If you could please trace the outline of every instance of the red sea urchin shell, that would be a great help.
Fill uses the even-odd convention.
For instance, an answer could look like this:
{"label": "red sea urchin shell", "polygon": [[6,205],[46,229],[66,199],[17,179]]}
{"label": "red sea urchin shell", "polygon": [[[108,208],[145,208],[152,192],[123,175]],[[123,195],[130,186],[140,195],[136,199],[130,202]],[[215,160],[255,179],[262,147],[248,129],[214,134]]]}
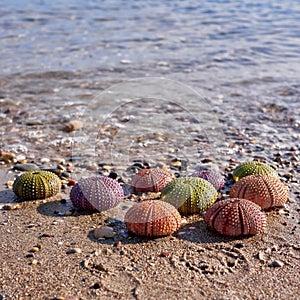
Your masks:
{"label": "red sea urchin shell", "polygon": [[207,225],[221,234],[230,236],[253,235],[261,233],[265,230],[266,224],[266,216],[259,206],[252,202],[244,199],[232,198],[234,199],[229,199],[220,201],[216,203],[208,209],[204,217],[204,219]]}
{"label": "red sea urchin shell", "polygon": [[164,170],[159,168],[151,168],[147,169],[142,169],[138,171],[138,173],[133,176],[131,185],[134,191],[137,192],[160,192],[167,184],[173,180],[171,174]]}
{"label": "red sea urchin shell", "polygon": [[136,204],[129,209],[126,214],[124,220],[128,230],[138,235],[145,236],[153,237],[157,237],[169,235],[178,230],[181,224],[181,217],[179,213],[176,208],[169,204],[165,202],[158,200],[148,200]]}
{"label": "red sea urchin shell", "polygon": [[250,175],[242,178],[232,186],[229,194],[231,198],[241,198],[249,200],[259,205],[263,209],[271,208],[272,207],[283,206],[286,202],[288,198],[288,190],[286,186],[277,178],[272,175]]}
{"label": "red sea urchin shell", "polygon": [[210,170],[201,170],[192,174],[192,177],[198,177],[206,180],[212,184],[215,188],[216,190],[220,190],[224,185],[225,181],[223,176],[220,174],[214,171]]}
{"label": "red sea urchin shell", "polygon": [[75,208],[83,210],[94,211],[104,211],[114,207],[123,200],[124,196],[123,190],[120,184],[115,180],[111,178],[104,176],[93,176],[95,177],[82,178],[78,181],[72,189],[70,193],[70,198],[72,203]]}

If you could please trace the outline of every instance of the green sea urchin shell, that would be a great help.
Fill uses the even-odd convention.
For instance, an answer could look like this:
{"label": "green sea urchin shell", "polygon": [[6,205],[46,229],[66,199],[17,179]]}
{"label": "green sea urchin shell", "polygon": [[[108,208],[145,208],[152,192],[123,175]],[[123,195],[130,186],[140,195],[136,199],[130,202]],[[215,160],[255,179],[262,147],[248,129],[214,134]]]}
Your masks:
{"label": "green sea urchin shell", "polygon": [[31,200],[44,199],[53,196],[58,193],[60,188],[61,184],[59,177],[55,174],[51,172],[45,171],[38,170],[32,171],[25,172],[16,178],[13,184],[13,190],[15,194],[25,200]]}
{"label": "green sea urchin shell", "polygon": [[265,174],[269,174],[278,177],[278,175],[276,171],[270,166],[264,163],[256,161],[252,161],[250,162],[244,162],[237,166],[233,172],[233,177],[234,181],[238,181],[241,178],[249,175],[260,174],[264,175]]}
{"label": "green sea urchin shell", "polygon": [[201,178],[190,177],[186,178],[178,178],[169,183],[161,192],[161,200],[169,203],[176,207],[181,214],[186,215],[203,212],[216,201],[218,193],[211,183]]}

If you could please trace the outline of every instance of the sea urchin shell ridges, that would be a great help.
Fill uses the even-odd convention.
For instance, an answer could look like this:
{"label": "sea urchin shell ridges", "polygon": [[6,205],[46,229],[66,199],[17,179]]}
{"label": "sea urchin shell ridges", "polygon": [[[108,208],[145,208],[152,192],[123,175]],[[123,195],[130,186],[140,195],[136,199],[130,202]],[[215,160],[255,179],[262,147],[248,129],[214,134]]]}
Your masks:
{"label": "sea urchin shell ridges", "polygon": [[201,170],[192,174],[192,177],[198,177],[206,180],[212,184],[215,188],[216,190],[220,190],[224,185],[225,181],[223,176],[220,174],[214,171],[210,170]]}
{"label": "sea urchin shell ridges", "polygon": [[169,235],[178,230],[181,224],[181,217],[178,211],[171,205],[165,202],[158,200],[146,200],[148,201],[143,201],[132,206],[127,212],[125,216],[124,221],[126,225],[128,230],[138,235],[145,236],[153,237],[157,237]]}
{"label": "sea urchin shell ridges", "polygon": [[16,178],[13,184],[13,190],[15,194],[25,200],[31,200],[44,199],[53,196],[58,193],[61,185],[61,181],[57,175],[51,172],[39,170],[34,170],[36,171],[31,171],[25,172]]}
{"label": "sea urchin shell ridges", "polygon": [[244,177],[234,184],[231,189],[229,194],[231,198],[241,198],[249,200],[259,205],[263,209],[271,208],[272,207],[283,206],[286,202],[288,198],[288,190],[286,186],[277,178],[272,175],[263,175],[257,174]]}
{"label": "sea urchin shell ridges", "polygon": [[160,168],[150,168],[146,169],[142,169],[138,171],[138,173],[133,176],[131,185],[134,191],[139,192],[160,192],[167,184],[173,180],[173,178],[170,173]]}
{"label": "sea urchin shell ridges", "polygon": [[256,161],[249,161],[251,162],[246,162],[242,163],[235,168],[233,172],[233,177],[234,181],[237,181],[242,178],[249,175],[258,174],[270,174],[276,177],[278,177],[278,175],[276,171],[270,166],[264,163]]}
{"label": "sea urchin shell ridges", "polygon": [[70,198],[72,203],[75,208],[83,210],[94,211],[104,211],[114,207],[123,200],[124,196],[123,190],[120,184],[115,180],[111,178],[104,176],[92,176],[94,177],[82,178],[75,184],[70,193]]}
{"label": "sea urchin shell ridges", "polygon": [[220,201],[211,206],[204,215],[204,219],[207,225],[221,234],[231,236],[251,235],[255,235],[261,233],[265,230],[266,224],[266,216],[259,206],[252,202],[244,199],[233,198]]}
{"label": "sea urchin shell ridges", "polygon": [[201,178],[189,177],[185,178],[178,178],[174,180],[170,183],[162,190],[161,199],[162,200],[171,204],[177,208],[179,212],[185,215],[197,213],[202,212],[210,206],[216,201],[218,193],[211,183]]}

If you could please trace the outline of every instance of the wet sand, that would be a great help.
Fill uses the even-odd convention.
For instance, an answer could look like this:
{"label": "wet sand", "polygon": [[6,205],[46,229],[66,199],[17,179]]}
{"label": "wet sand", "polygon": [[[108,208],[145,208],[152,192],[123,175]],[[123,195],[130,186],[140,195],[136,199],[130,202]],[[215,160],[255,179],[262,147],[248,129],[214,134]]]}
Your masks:
{"label": "wet sand", "polygon": [[[176,155],[168,150],[164,160],[161,156],[159,163],[169,167],[172,173],[182,176],[200,166],[217,169],[227,178],[227,188],[230,184],[232,169],[240,162],[256,158],[274,166],[283,180],[290,188],[289,200],[285,207],[267,212],[268,224],[266,231],[258,236],[242,238],[226,238],[208,229],[200,215],[185,217],[181,229],[171,236],[155,239],[147,239],[128,234],[121,218],[133,202],[127,199],[116,209],[104,213],[84,214],[72,210],[69,198],[70,186],[51,199],[16,203],[13,192],[6,184],[16,176],[16,171],[6,172],[18,163],[32,162],[43,168],[55,168],[61,159],[66,167],[72,158],[75,169],[69,176],[77,180],[82,174],[97,174],[111,171],[92,163],[88,164],[89,154],[84,155],[84,162],[74,160],[68,139],[80,132],[80,128],[66,129],[66,124],[77,119],[75,113],[84,104],[77,100],[72,104],[61,99],[30,109],[35,102],[35,96],[19,101],[5,97],[1,100],[2,150],[13,155],[12,161],[1,160],[0,223],[1,242],[0,299],[202,299],[298,299],[300,294],[299,283],[300,252],[299,235],[299,182],[300,178],[299,151],[299,109],[288,106],[256,101],[246,104],[240,96],[227,94],[227,99],[244,104],[243,110],[232,111],[230,101],[224,101],[214,106],[214,112],[223,128],[224,138],[219,152],[214,151],[199,131],[193,137],[194,143],[201,143],[201,150],[196,157],[185,151],[188,167],[180,169],[174,162]],[[120,165],[114,160],[113,170],[128,184],[132,173],[125,171],[135,157],[133,147],[127,165]],[[93,229],[104,225],[113,228],[115,233],[113,238],[95,239]],[[127,145],[130,137],[123,133],[118,135],[117,145]],[[284,93],[281,97],[297,97],[300,91],[294,90],[294,94]],[[155,160],[150,155],[143,158],[155,165]],[[219,197],[226,197],[227,190],[223,189]],[[8,84],[1,87],[9,95]],[[16,205],[15,209],[7,210],[7,205]],[[54,139],[61,140],[60,144],[52,143]],[[159,145],[163,148],[163,138]],[[84,125],[84,116],[80,120]]]}

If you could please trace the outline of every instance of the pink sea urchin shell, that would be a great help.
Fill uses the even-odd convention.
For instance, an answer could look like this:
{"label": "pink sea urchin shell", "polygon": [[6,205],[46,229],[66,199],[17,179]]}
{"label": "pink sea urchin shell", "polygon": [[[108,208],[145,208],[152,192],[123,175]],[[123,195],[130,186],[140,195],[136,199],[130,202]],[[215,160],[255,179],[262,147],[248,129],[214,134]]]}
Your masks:
{"label": "pink sea urchin shell", "polygon": [[70,198],[72,203],[75,208],[83,210],[94,211],[104,211],[114,207],[123,200],[124,196],[123,190],[120,184],[115,180],[111,178],[104,176],[93,176],[95,177],[82,178],[78,181],[72,189],[70,193]]}
{"label": "pink sea urchin shell", "polygon": [[156,237],[169,235],[178,230],[181,224],[181,217],[179,213],[176,208],[169,204],[165,202],[158,200],[148,200],[136,204],[129,209],[126,214],[124,220],[128,230],[138,235],[152,237]]}
{"label": "pink sea urchin shell", "polygon": [[223,176],[220,174],[214,171],[210,170],[202,170],[195,172],[190,176],[194,177],[198,177],[206,180],[212,184],[215,188],[216,190],[220,190],[224,185],[225,181]]}
{"label": "pink sea urchin shell", "polygon": [[250,175],[242,178],[233,185],[230,191],[230,198],[243,198],[251,201],[259,205],[263,209],[267,209],[272,207],[283,206],[286,202],[288,198],[288,190],[286,186],[280,181],[280,179],[272,175],[265,175],[258,174],[254,175]]}
{"label": "pink sea urchin shell", "polygon": [[173,180],[173,178],[170,173],[160,168],[151,168],[147,169],[142,169],[138,171],[138,173],[133,176],[131,185],[134,191],[137,192],[160,192],[167,184]]}
{"label": "pink sea urchin shell", "polygon": [[204,218],[207,225],[221,234],[231,236],[251,235],[255,235],[261,233],[265,230],[266,224],[266,216],[264,212],[262,212],[260,207],[254,203],[248,200],[242,199],[234,198],[220,201],[211,206],[206,212]]}

